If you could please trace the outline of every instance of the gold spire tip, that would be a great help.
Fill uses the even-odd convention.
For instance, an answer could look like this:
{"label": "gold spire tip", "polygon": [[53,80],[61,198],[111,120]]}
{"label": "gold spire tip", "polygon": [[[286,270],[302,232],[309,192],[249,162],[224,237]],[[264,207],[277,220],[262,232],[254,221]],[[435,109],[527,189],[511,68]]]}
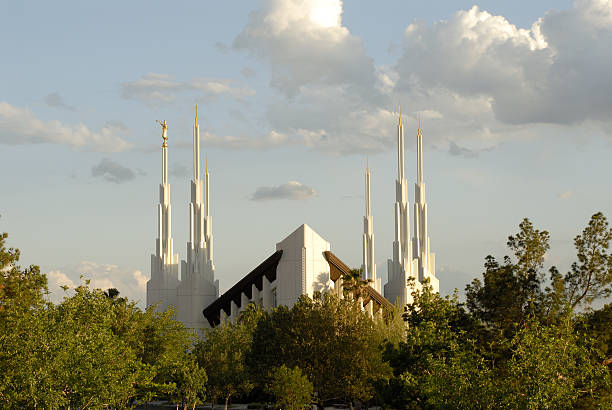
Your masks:
{"label": "gold spire tip", "polygon": [[366,170],[369,175],[369,160],[367,156],[366,158]]}
{"label": "gold spire tip", "polygon": [[419,114],[418,119],[418,134],[420,137],[421,133],[421,117]]}
{"label": "gold spire tip", "polygon": [[198,126],[198,118],[197,103],[195,106],[195,125]]}
{"label": "gold spire tip", "polygon": [[401,110],[401,104],[399,104],[399,123],[400,127],[402,125]]}
{"label": "gold spire tip", "polygon": [[206,156],[206,173],[208,176],[208,161]]}

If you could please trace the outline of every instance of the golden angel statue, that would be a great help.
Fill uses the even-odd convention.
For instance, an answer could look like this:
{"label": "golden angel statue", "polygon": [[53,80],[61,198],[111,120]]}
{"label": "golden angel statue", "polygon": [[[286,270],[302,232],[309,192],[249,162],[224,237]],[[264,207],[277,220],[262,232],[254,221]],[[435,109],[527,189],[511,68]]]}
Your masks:
{"label": "golden angel statue", "polygon": [[167,134],[167,123],[165,119],[163,122],[162,122],[158,120],[157,121],[162,127],[162,137],[164,141],[162,145],[162,147],[167,147],[167,139],[168,141]]}

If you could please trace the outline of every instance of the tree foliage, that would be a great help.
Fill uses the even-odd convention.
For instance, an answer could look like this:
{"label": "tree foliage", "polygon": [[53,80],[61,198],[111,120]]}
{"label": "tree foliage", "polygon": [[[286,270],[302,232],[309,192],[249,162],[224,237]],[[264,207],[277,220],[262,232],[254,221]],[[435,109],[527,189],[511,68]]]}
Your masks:
{"label": "tree foliage", "polygon": [[292,369],[282,365],[270,371],[269,378],[269,382],[266,386],[266,391],[270,393],[275,399],[274,405],[278,408],[289,410],[301,410],[310,408],[313,396],[313,385],[297,366]]}
{"label": "tree foliage", "polygon": [[375,332],[376,328],[372,319],[353,301],[339,298],[331,294],[323,294],[311,298],[303,295],[291,309],[281,306],[269,313],[265,313],[258,323],[253,335],[252,349],[247,356],[247,363],[252,374],[258,377],[257,383],[262,386],[267,384],[269,369],[282,365],[291,368],[299,367],[313,384],[319,403],[338,401],[345,401],[351,403],[358,401],[364,402],[370,400],[374,395],[372,379],[376,377],[383,377],[391,371],[382,361],[379,346],[382,342],[381,335]]}
{"label": "tree foliage", "polygon": [[[150,309],[143,312],[132,302],[120,297],[117,290],[91,290],[87,280],[57,306],[45,300],[46,280],[36,265],[22,270],[18,265],[19,251],[5,248],[6,234],[2,234],[0,241],[0,407],[49,408],[88,408],[125,407],[137,400],[147,400],[179,394],[183,401],[194,401],[197,395],[202,399],[204,372],[193,365],[188,350],[192,342],[191,336],[181,324],[173,319],[173,312],[159,314]],[[182,373],[176,371],[185,367],[189,369]]]}

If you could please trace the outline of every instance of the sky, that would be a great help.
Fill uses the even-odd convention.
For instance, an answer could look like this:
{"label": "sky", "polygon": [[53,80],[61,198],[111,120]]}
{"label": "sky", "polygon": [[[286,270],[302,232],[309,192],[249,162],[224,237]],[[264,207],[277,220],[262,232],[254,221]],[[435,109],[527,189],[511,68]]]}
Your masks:
{"label": "sky", "polygon": [[48,276],[52,301],[64,297],[60,285],[76,286],[85,278],[99,288],[117,287],[122,294],[143,303],[157,229],[156,208],[161,177],[160,128],[155,120],[167,120],[174,248],[184,260],[188,230],[189,183],[192,173],[192,127],[197,103],[203,158],[208,158],[216,270],[222,293],[276,250],[274,246],[304,222],[330,242],[332,251],[350,266],[360,267],[366,157],[371,169],[376,261],[383,284],[386,280],[386,261],[392,253],[398,107],[401,103],[406,139],[406,172],[412,200],[416,171],[416,120],[421,116],[431,244],[442,294],[459,290],[482,273],[485,255],[504,256],[506,239],[525,217],[552,235],[546,263],[565,272],[574,259],[573,240],[597,210],[612,216],[611,170],[612,107],[612,0],[464,1],[269,0],[212,2],[196,1],[17,2],[0,0],[4,24],[0,25],[0,171],[3,183],[0,198],[0,231],[9,233],[8,245],[22,249],[22,265],[38,264]]}

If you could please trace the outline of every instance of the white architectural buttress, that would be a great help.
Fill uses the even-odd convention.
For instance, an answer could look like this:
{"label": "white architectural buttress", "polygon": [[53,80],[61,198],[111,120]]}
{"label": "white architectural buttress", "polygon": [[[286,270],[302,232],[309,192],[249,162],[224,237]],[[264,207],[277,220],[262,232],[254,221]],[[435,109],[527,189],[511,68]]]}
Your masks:
{"label": "white architectural buttress", "polygon": [[156,240],[156,253],[151,256],[151,277],[147,284],[147,306],[153,305],[157,305],[156,310],[161,312],[177,304],[176,289],[178,285],[178,254],[173,254],[173,240],[171,234],[171,219],[170,186],[167,180],[168,172],[167,149],[167,125],[165,120],[162,124],[162,136],[163,140],[162,149],[162,182],[160,185],[160,200],[158,206],[158,236]]}
{"label": "white architectural buttress", "polygon": [[[202,313],[203,309],[218,298],[218,281],[215,281],[214,274],[212,232],[212,219],[210,215],[209,200],[209,175],[207,165],[204,182],[200,177],[200,151],[199,128],[196,105],[196,113],[193,131],[193,164],[194,174],[191,183],[191,201],[189,205],[189,240],[187,244],[187,260],[181,263],[181,282],[177,289],[178,303],[178,311],[177,318],[188,328],[198,330],[209,325]],[[203,190],[205,194],[205,201],[203,201]]]}
{"label": "white architectural buttress", "polygon": [[371,286],[380,293],[381,283],[376,274],[375,254],[374,249],[373,218],[371,214],[370,187],[370,176],[369,167],[368,163],[366,167],[365,184],[365,211],[364,222],[363,245],[363,263],[362,267],[363,275],[363,279],[367,280],[368,279],[372,280]]}
{"label": "white architectural buttress", "polygon": [[430,252],[430,240],[428,234],[427,214],[426,191],[426,187],[423,181],[423,149],[421,129],[419,120],[417,139],[417,181],[415,185],[414,224],[413,249],[413,254],[418,261],[418,280],[422,283],[425,279],[429,279],[429,283],[432,288],[433,292],[439,292],[439,281],[435,275],[435,254]]}
{"label": "white architectural buttress", "polygon": [[388,281],[384,288],[384,296],[392,303],[399,302],[401,306],[412,302],[412,294],[413,288],[407,284],[409,280],[413,278],[415,289],[420,289],[418,281],[416,277],[417,267],[412,255],[412,245],[410,239],[410,218],[407,197],[407,182],[405,178],[404,167],[404,133],[401,115],[401,106],[399,112],[398,134],[397,138],[398,152],[398,178],[396,182],[396,200],[394,209],[395,221],[395,239],[393,243],[393,259],[388,261]]}

